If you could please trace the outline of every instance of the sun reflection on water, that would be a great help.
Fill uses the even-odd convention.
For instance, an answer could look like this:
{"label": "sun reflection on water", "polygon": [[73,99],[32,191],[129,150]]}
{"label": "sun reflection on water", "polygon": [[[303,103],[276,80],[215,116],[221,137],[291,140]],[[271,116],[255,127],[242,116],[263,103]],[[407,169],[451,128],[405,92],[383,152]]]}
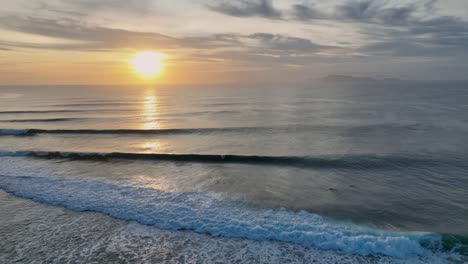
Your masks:
{"label": "sun reflection on water", "polygon": [[163,147],[161,143],[158,141],[149,141],[140,145],[140,146],[144,153],[152,153],[159,152],[161,151]]}
{"label": "sun reflection on water", "polygon": [[[160,102],[153,89],[148,89],[143,101],[142,108],[142,121],[141,127],[146,130],[161,129],[163,128],[160,121]],[[137,147],[141,152],[146,153],[159,153],[163,152],[168,148],[167,143],[164,143],[157,139],[151,136],[145,137],[143,141],[138,143]]]}
{"label": "sun reflection on water", "polygon": [[150,95],[145,97],[143,110],[144,122],[143,129],[159,129],[160,127],[158,120],[159,114],[158,104],[158,100],[156,96],[152,95]]}

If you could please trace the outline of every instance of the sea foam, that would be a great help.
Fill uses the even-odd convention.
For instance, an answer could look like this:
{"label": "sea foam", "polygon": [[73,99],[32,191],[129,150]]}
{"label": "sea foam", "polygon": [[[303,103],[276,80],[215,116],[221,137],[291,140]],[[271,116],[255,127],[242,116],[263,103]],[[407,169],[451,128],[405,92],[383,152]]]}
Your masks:
{"label": "sea foam", "polygon": [[212,193],[196,192],[175,193],[134,186],[124,186],[96,181],[82,180],[67,180],[44,177],[18,176],[0,176],[0,188],[21,197],[52,205],[59,205],[75,211],[92,211],[104,213],[123,220],[131,220],[169,230],[190,230],[215,236],[244,238],[256,240],[275,240],[324,249],[339,250],[348,253],[364,255],[384,255],[401,258],[430,254],[430,251],[420,244],[429,242],[440,243],[440,236],[436,234],[420,233],[394,233],[379,231],[353,225],[333,223],[316,214],[303,211],[293,212],[283,209],[271,210],[252,207],[240,201],[225,199]]}

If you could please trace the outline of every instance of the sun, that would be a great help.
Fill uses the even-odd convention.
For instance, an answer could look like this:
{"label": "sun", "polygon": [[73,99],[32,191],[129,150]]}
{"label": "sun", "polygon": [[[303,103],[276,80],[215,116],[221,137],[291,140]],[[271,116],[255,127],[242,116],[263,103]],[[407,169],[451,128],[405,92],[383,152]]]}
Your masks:
{"label": "sun", "polygon": [[156,52],[148,51],[144,51],[146,52],[141,52],[137,53],[135,57],[130,60],[130,63],[135,71],[142,76],[146,78],[153,78],[159,75],[162,70],[163,70],[164,66],[164,60],[167,56],[163,54]]}

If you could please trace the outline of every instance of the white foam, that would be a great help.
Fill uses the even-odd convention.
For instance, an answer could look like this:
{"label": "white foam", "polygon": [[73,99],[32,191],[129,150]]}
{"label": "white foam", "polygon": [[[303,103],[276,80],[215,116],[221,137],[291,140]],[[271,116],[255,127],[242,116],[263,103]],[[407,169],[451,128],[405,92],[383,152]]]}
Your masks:
{"label": "white foam", "polygon": [[405,258],[420,255],[430,254],[428,250],[421,246],[420,241],[430,239],[441,239],[436,235],[417,233],[390,233],[347,225],[330,223],[318,215],[302,211],[297,213],[285,210],[270,210],[253,208],[236,201],[224,200],[218,196],[207,193],[192,192],[180,193],[169,193],[151,189],[127,186],[121,186],[97,181],[75,180],[61,180],[43,177],[15,176],[0,176],[0,188],[13,193],[18,196],[53,205],[60,205],[76,211],[92,211],[101,212],[125,220],[132,220],[170,230],[192,230],[199,233],[206,233],[215,236],[246,238],[256,240],[274,240],[294,243],[304,246],[312,246],[324,249],[339,250],[348,253],[364,255],[375,255],[380,254],[394,257]]}
{"label": "white foam", "polygon": [[14,198],[0,190],[0,219],[3,225],[15,227],[2,230],[0,263],[20,262],[25,263],[61,263],[76,262],[78,258],[83,263],[108,263],[123,260],[129,263],[289,263],[320,263],[327,264],[346,263],[350,264],[361,263],[398,264],[463,263],[463,259],[454,259],[444,254],[398,259],[392,257],[351,255],[337,251],[326,250],[270,240],[260,241],[209,236],[188,231],[180,231],[164,230],[136,223],[132,220],[128,222],[109,217],[99,213],[81,213],[36,203],[26,199]]}

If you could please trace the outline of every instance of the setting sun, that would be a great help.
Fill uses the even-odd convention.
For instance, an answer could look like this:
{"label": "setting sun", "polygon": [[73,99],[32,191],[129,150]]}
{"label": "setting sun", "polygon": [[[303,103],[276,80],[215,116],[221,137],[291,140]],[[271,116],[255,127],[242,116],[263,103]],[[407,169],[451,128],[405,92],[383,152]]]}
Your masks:
{"label": "setting sun", "polygon": [[145,51],[147,52],[138,52],[134,58],[130,60],[130,62],[136,72],[142,76],[148,78],[156,77],[160,73],[164,67],[164,60],[166,57],[166,55],[156,52]]}

